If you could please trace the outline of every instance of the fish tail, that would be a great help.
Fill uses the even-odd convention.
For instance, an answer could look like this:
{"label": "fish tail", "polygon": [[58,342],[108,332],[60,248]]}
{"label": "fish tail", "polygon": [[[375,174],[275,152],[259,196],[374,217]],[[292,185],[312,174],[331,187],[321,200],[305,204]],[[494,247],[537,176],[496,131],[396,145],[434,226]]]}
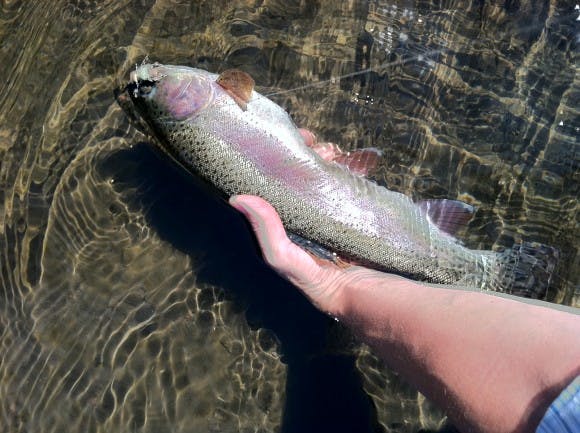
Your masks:
{"label": "fish tail", "polygon": [[494,290],[505,292],[518,296],[533,298],[545,298],[548,289],[559,257],[559,249],[538,243],[524,242],[515,245],[511,248],[497,254],[498,270],[492,284]]}

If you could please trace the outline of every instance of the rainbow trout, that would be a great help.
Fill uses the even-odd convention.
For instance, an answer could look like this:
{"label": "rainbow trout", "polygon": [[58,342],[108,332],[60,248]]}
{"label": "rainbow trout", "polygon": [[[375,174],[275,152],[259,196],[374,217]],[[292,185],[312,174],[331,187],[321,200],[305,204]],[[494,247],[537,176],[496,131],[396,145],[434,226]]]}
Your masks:
{"label": "rainbow trout", "polygon": [[445,230],[454,217],[465,213],[467,205],[450,200],[433,200],[416,203],[404,194],[391,191],[349,170],[348,165],[324,158],[307,144],[289,116],[280,106],[253,90],[253,80],[242,71],[227,71],[219,76],[203,70],[155,63],[142,65],[130,74],[130,81],[118,99],[121,105],[136,118],[140,117],[158,140],[162,149],[190,172],[204,179],[227,196],[238,194],[257,195],[271,203],[278,212],[287,231],[314,242],[349,260],[425,282],[470,286],[474,288],[513,291],[518,284],[526,290],[541,283],[545,289],[554,264],[533,257],[534,249],[526,244],[501,252],[467,249]]}

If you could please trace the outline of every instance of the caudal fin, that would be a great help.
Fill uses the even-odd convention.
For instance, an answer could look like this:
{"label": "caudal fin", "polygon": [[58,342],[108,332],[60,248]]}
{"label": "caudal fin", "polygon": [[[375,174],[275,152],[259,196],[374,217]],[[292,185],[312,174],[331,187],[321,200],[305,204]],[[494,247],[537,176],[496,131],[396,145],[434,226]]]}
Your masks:
{"label": "caudal fin", "polygon": [[534,298],[544,298],[553,276],[554,270],[559,258],[559,250],[552,247],[537,243],[523,242],[499,254],[499,270],[496,282],[499,290],[519,296]]}

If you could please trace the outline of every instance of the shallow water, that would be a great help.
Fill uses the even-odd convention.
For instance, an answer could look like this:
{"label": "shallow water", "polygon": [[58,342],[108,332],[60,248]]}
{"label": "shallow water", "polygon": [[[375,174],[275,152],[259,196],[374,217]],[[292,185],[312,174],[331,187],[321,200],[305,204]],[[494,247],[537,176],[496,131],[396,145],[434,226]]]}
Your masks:
{"label": "shallow water", "polygon": [[253,75],[261,91],[288,109],[297,123],[348,149],[373,146],[385,152],[375,181],[418,198],[458,198],[477,206],[476,216],[461,236],[473,248],[500,249],[521,240],[558,247],[561,256],[548,291],[531,295],[564,304],[580,306],[579,211],[580,138],[578,55],[579,27],[573,1],[344,1],[62,1],[2,1],[0,20],[0,204],[0,431],[259,431],[408,432],[446,429],[442,415],[356,343],[339,326],[318,312],[265,266],[243,219],[156,153],[148,139],[133,128],[113,100],[113,89],[127,79],[128,71],[148,54],[155,61],[196,66],[216,71],[238,66]]}

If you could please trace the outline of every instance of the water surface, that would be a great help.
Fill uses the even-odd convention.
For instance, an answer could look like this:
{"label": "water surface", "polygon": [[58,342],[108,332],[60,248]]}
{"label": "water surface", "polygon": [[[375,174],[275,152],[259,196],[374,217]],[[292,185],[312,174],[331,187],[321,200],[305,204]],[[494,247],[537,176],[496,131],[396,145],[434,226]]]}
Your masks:
{"label": "water surface", "polygon": [[46,431],[162,431],[407,432],[452,430],[438,411],[349,337],[344,329],[320,313],[264,265],[244,219],[155,152],[150,139],[131,127],[113,99],[113,90],[146,55],[156,61],[202,67],[217,72],[235,66],[252,74],[260,90],[287,109],[298,124],[347,149],[378,146],[384,153],[375,181],[416,198],[456,198],[477,206],[475,218],[460,236],[472,248],[501,249],[521,240],[553,246],[561,256],[548,290],[527,295],[558,303],[579,306],[579,137],[578,14],[570,1],[260,1],[72,1],[2,2],[0,15],[0,249],[0,430],[7,432]]}

